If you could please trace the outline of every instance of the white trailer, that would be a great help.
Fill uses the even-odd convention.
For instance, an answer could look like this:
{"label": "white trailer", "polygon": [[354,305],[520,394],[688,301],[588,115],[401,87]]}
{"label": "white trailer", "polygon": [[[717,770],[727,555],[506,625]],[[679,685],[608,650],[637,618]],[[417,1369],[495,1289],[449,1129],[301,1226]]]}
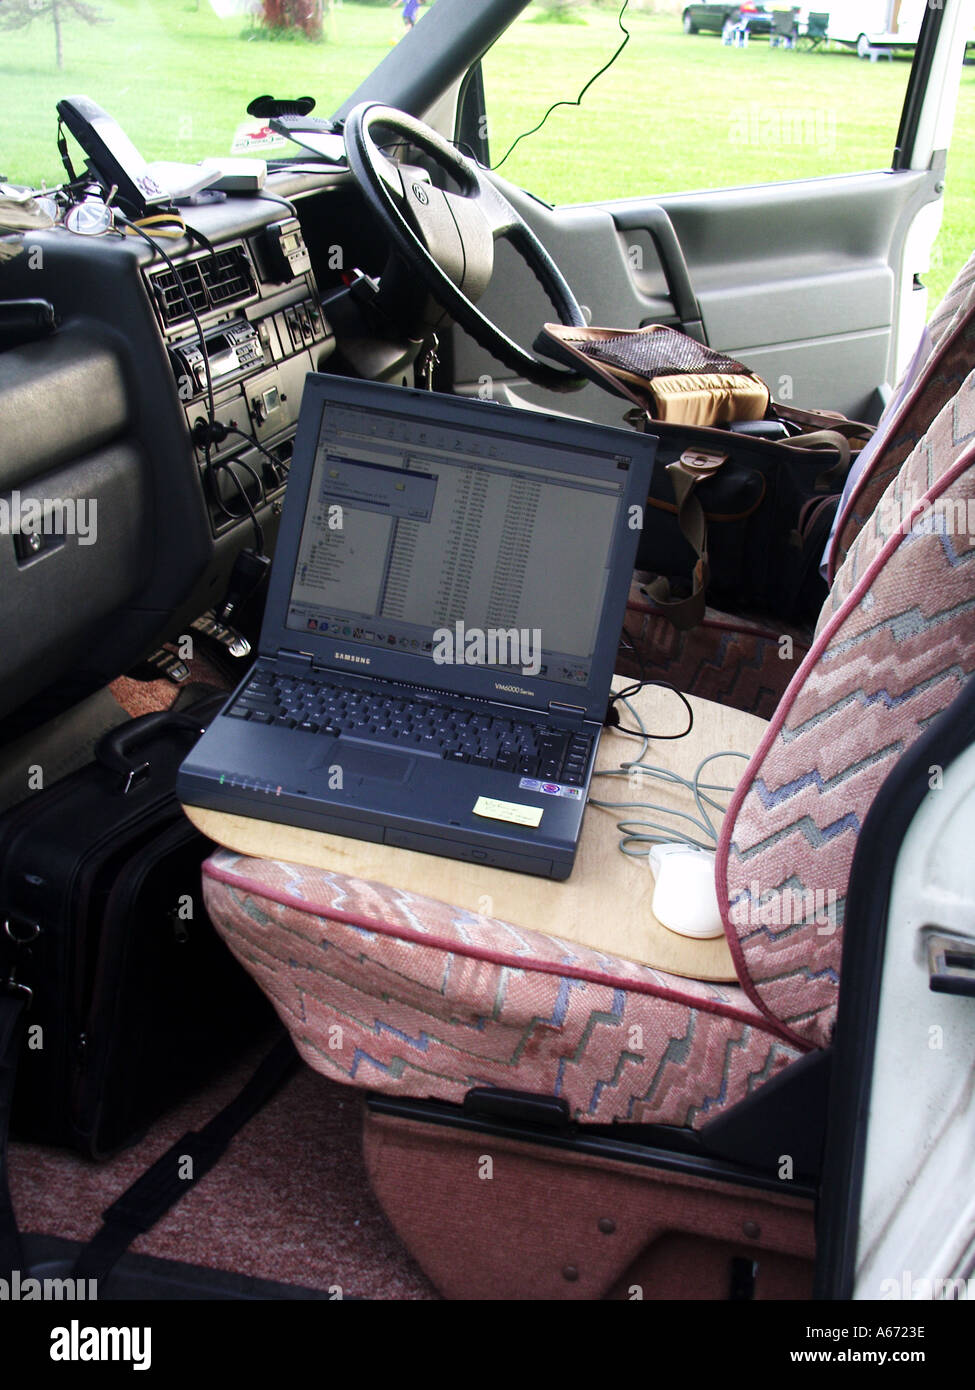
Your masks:
{"label": "white trailer", "polygon": [[922,22],[927,6],[927,0],[832,0],[823,6],[829,12],[828,37],[834,42],[854,47],[861,58],[869,57],[872,49],[905,49],[914,47],[918,39]]}

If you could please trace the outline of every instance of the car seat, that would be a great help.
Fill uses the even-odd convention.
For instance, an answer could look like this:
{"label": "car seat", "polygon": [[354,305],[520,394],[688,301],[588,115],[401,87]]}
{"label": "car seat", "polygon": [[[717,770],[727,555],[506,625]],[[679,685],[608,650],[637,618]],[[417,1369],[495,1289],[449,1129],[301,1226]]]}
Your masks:
{"label": "car seat", "polygon": [[[688,979],[627,958],[612,949],[612,894],[585,944],[444,901],[397,882],[395,853],[381,883],[345,874],[340,857],[324,869],[222,848],[204,866],[207,911],[230,947],[265,989],[311,1068],[369,1092],[363,1139],[371,1181],[395,1228],[441,1291],[451,1297],[808,1297],[813,1247],[812,1213],[825,1117],[826,1071],[837,1003],[847,890],[861,826],[897,761],[958,695],[975,667],[975,476],[975,372],[970,370],[905,457],[855,536],[852,509],[837,544],[838,568],[809,649],[768,724],[752,721],[752,755],[732,797],[717,846],[716,886],[737,983]],[[860,486],[858,506],[877,489],[884,456]],[[944,352],[926,377],[949,383]],[[895,435],[903,447],[914,419],[907,409]],[[958,323],[938,344],[960,345]],[[970,349],[970,308],[960,330]],[[715,749],[692,746],[691,762]]]}

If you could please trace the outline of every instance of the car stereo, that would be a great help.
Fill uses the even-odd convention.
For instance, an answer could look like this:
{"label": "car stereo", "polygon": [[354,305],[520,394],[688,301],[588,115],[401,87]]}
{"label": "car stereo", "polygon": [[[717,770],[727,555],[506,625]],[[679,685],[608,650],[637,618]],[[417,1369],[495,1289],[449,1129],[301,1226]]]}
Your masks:
{"label": "car stereo", "polygon": [[[244,488],[254,505],[274,499],[283,487],[307,373],[318,369],[335,344],[321,308],[311,263],[297,218],[291,216],[225,241],[215,237],[206,248],[152,263],[143,272],[149,297],[167,348],[181,404],[203,478],[214,536],[240,523],[240,488]],[[215,433],[204,428],[212,421],[226,428]]]}
{"label": "car stereo", "polygon": [[264,352],[256,325],[240,319],[205,336],[202,343],[197,339],[173,348],[171,352],[178,381],[189,380],[195,384],[196,391],[203,392],[207,389],[207,366],[214,387],[240,372],[247,372],[265,365]]}

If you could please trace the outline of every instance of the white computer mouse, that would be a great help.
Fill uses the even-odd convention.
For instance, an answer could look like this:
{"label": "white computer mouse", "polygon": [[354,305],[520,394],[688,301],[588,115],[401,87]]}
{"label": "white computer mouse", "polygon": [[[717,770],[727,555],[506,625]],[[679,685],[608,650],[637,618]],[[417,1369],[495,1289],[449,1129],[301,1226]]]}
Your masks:
{"label": "white computer mouse", "polygon": [[714,880],[715,853],[680,844],[665,843],[652,846],[648,857],[655,881],[652,908],[654,915],[663,926],[681,935],[699,939],[718,937],[724,933]]}

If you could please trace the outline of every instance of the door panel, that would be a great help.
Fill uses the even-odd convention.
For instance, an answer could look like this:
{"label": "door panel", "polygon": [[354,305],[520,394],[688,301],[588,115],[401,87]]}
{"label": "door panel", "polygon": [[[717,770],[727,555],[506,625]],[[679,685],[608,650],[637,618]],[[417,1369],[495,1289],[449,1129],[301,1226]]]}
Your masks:
{"label": "door panel", "polygon": [[969,748],[944,772],[943,783],[927,794],[901,846],[891,892],[866,1139],[854,1299],[971,1298],[975,1293],[975,1199],[970,1179],[975,1138],[975,1095],[970,1074],[975,1041],[975,870],[969,850],[975,825],[975,748]]}
{"label": "door panel", "polygon": [[971,681],[903,756],[882,787],[858,839],[847,899],[847,921],[857,923],[845,936],[822,1186],[817,1210],[817,1298],[834,1299],[926,1300],[975,1297],[975,1200],[972,1195],[971,1158],[975,1127],[972,1057],[975,1046],[975,867],[969,850],[975,825],[975,690]]}
{"label": "door panel", "polygon": [[[504,191],[548,247],[596,325],[630,327],[659,320],[694,330],[680,266],[660,229],[662,211],[673,229],[706,339],[712,346],[738,356],[767,380],[777,398],[802,406],[839,409],[855,417],[877,415],[876,389],[894,376],[892,324],[899,320],[902,246],[917,211],[940,196],[935,173],[907,171],[857,175],[550,209],[499,179]],[[480,307],[522,342],[530,344],[549,310],[512,252],[500,246],[497,271]],[[518,393],[526,399],[616,423],[621,404],[591,388],[561,401],[546,392],[519,384]],[[460,335],[454,353],[458,390],[484,389],[483,376],[500,383],[508,374]]]}

